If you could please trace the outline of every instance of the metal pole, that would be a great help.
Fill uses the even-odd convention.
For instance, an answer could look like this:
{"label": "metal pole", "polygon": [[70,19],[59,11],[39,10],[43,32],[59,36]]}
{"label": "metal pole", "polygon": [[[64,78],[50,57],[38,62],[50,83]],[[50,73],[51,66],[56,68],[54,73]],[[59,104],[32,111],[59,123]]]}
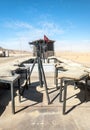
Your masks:
{"label": "metal pole", "polygon": [[88,77],[86,77],[85,82],[85,98],[84,96],[86,102],[87,100],[87,85]]}
{"label": "metal pole", "polygon": [[42,48],[42,47],[40,43],[37,43],[36,46],[37,58],[38,69],[39,77],[40,87],[43,87],[42,75],[41,68],[40,61],[42,57],[42,52],[41,54]]}
{"label": "metal pole", "polygon": [[37,63],[37,57],[34,61],[34,62],[30,71],[29,75],[31,76],[31,74],[35,65],[36,61]]}
{"label": "metal pole", "polygon": [[64,88],[64,94],[63,107],[63,113],[65,116],[66,105],[66,101],[67,89],[67,84],[64,80],[64,85],[65,83]]}
{"label": "metal pole", "polygon": [[21,102],[21,98],[20,87],[20,78],[19,77],[18,82],[19,94],[19,102]]}
{"label": "metal pole", "polygon": [[60,100],[58,101],[62,102],[62,97],[63,85],[63,79],[61,77],[60,82],[61,80],[60,87]]}
{"label": "metal pole", "polygon": [[44,72],[43,66],[41,61],[40,59],[41,68],[43,77],[45,88],[47,98],[48,102],[48,104],[50,104],[50,100],[48,92],[47,84]]}
{"label": "metal pole", "polygon": [[38,59],[38,65],[39,77],[40,87],[43,87],[43,83],[42,76],[41,64],[40,61],[41,63],[40,59],[41,60],[39,56]]}
{"label": "metal pole", "polygon": [[14,94],[14,89],[13,82],[11,82],[10,86],[11,84],[11,94],[12,106],[12,113],[15,114],[15,107]]}

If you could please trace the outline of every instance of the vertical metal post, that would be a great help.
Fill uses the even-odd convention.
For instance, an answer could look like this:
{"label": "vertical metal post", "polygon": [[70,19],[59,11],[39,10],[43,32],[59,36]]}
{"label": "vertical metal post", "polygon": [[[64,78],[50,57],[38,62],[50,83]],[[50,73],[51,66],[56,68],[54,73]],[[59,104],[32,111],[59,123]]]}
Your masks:
{"label": "vertical metal post", "polygon": [[61,77],[60,82],[61,80],[60,87],[60,100],[58,101],[62,102],[62,97],[63,85],[63,79]]}
{"label": "vertical metal post", "polygon": [[29,84],[29,86],[31,82],[30,79],[31,81],[30,74],[30,69],[29,67],[28,72]]}
{"label": "vertical metal post", "polygon": [[50,100],[48,92],[47,84],[45,76],[43,66],[41,61],[40,64],[42,72],[44,82],[46,94],[47,96],[48,104],[50,104]]}
{"label": "vertical metal post", "polygon": [[46,47],[47,49],[46,44],[44,40],[43,42],[42,45],[43,43],[42,48],[42,53],[43,51],[42,56],[45,64],[45,59],[46,57],[45,52],[46,50],[47,52]]}
{"label": "vertical metal post", "polygon": [[85,82],[85,97],[84,98],[86,102],[87,100],[87,83],[88,77],[86,77]]}
{"label": "vertical metal post", "polygon": [[40,87],[43,87],[42,74],[41,68],[41,64],[40,61],[41,63],[40,59],[41,60],[39,56],[38,59],[38,65],[39,77]]}
{"label": "vertical metal post", "polygon": [[28,88],[28,77],[27,79],[28,75],[28,71],[26,67],[25,71],[26,77],[26,86],[25,84],[26,88],[27,90]]}
{"label": "vertical metal post", "polygon": [[35,44],[38,46],[36,46],[37,56],[37,61],[38,67],[39,77],[40,87],[43,87],[42,75],[41,68],[41,63],[40,62],[42,61],[40,61],[42,57],[42,52],[41,54],[42,48],[40,43]]}
{"label": "vertical metal post", "polygon": [[[43,49],[42,51],[43,47],[42,49],[42,44],[38,42],[36,43],[35,43],[37,56],[36,60],[37,58],[38,69],[39,75],[40,87],[43,87],[43,82],[44,82],[46,92],[48,103],[49,105],[50,103],[50,99],[49,98],[47,85],[46,81],[43,67],[42,62],[42,55],[43,51],[42,53]],[[30,72],[30,76],[31,74],[33,69],[36,62],[34,60],[34,63]],[[43,80],[44,80],[45,81],[43,81]]]}
{"label": "vertical metal post", "polygon": [[15,107],[14,94],[14,88],[13,83],[12,81],[10,85],[11,87],[11,95],[12,107],[12,113],[15,114]]}
{"label": "vertical metal post", "polygon": [[57,80],[58,76],[58,69],[59,68],[55,67],[55,76],[54,83],[56,84],[56,88],[58,88],[58,78]]}
{"label": "vertical metal post", "polygon": [[31,74],[35,65],[36,61],[37,63],[37,57],[34,61],[34,62],[30,71],[29,75],[31,76]]}
{"label": "vertical metal post", "polygon": [[31,81],[31,75],[34,67],[36,63],[37,61],[38,63],[37,59],[38,61],[37,57],[34,61],[33,65],[32,66],[30,71],[29,69],[29,76],[27,80],[29,80],[29,84],[31,84],[30,79]]}
{"label": "vertical metal post", "polygon": [[64,82],[65,86],[64,84],[64,94],[63,107],[63,114],[65,114],[66,106],[66,101],[67,89],[67,84],[68,83]]}
{"label": "vertical metal post", "polygon": [[18,79],[18,83],[19,93],[18,91],[19,97],[19,102],[21,102],[21,98],[20,87],[20,78]]}

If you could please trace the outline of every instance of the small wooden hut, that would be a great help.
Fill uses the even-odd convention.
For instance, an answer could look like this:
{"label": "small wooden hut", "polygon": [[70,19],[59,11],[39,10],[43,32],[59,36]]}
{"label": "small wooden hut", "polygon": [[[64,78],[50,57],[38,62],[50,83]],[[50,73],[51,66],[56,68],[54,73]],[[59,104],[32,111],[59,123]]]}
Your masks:
{"label": "small wooden hut", "polygon": [[[46,58],[46,59],[50,56],[54,56],[54,42],[56,41],[50,40],[47,42],[45,40],[41,39],[37,40],[36,40],[30,43],[31,44],[42,44],[43,47],[45,43],[46,45],[46,47],[44,51],[44,58]],[[33,46],[33,56],[36,56],[37,55],[36,50],[36,46]]]}

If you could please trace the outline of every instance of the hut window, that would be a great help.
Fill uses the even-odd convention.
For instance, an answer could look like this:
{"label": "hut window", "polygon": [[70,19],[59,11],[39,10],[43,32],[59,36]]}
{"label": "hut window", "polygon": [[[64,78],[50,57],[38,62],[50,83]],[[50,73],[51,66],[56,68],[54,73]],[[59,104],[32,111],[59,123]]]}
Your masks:
{"label": "hut window", "polygon": [[48,43],[48,50],[51,51],[53,50],[53,43]]}

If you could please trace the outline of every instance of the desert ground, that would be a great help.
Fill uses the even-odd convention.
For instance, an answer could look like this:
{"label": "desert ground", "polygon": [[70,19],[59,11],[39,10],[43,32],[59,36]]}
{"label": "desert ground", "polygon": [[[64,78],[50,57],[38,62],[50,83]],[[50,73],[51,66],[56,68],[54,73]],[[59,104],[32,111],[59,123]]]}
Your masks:
{"label": "desert ground", "polygon": [[[59,103],[59,89],[57,90],[54,83],[54,76],[51,77],[50,73],[48,77],[47,75],[46,79],[48,87],[48,91],[50,98],[51,104],[48,105],[46,95],[45,88],[40,88],[40,84],[38,84],[38,76],[37,78],[35,74],[34,76],[36,77],[32,77],[31,81],[32,83],[29,87],[28,92],[27,90],[25,91],[21,102],[18,101],[18,97],[17,88],[16,86],[15,93],[15,109],[16,113],[13,115],[11,110],[11,106],[10,89],[9,90],[4,87],[4,89],[0,89],[0,130],[47,130],[45,129],[52,130],[89,130],[90,128],[90,91],[88,91],[88,98],[87,102],[84,102],[84,91],[83,86],[79,89],[74,89],[72,86],[74,85],[70,85],[68,88],[67,101],[67,107],[68,113],[65,115],[62,114],[62,103]],[[60,57],[74,61],[82,64],[88,67],[90,67],[90,53],[84,52],[73,52],[67,51],[61,52],[63,51],[57,51],[56,53],[55,51],[55,56]],[[0,67],[2,72],[3,70],[3,66],[8,67],[8,65],[13,65],[11,64],[17,63],[17,64],[21,61],[25,59],[28,59],[32,57],[32,53],[28,52],[28,53],[13,52],[15,53],[10,53],[10,57],[0,57]]]}
{"label": "desert ground", "polygon": [[4,66],[7,62],[8,63],[12,62],[12,64],[14,60],[15,61],[19,62],[19,60],[24,60],[22,59],[32,57],[32,53],[31,52],[27,52],[17,51],[13,50],[15,51],[10,51],[9,53],[9,57],[5,56],[7,57],[0,57],[0,65],[4,64]]}
{"label": "desert ground", "polygon": [[[89,67],[90,65],[90,52],[79,52],[65,51],[55,51],[55,55],[56,57],[60,57],[71,60],[75,62],[80,63],[84,65]],[[7,57],[0,57],[0,65],[4,63],[13,62],[14,60],[18,60],[16,61],[19,62],[17,61],[26,57],[29,58],[29,57],[33,57],[33,56],[32,52],[26,52],[14,51],[10,51],[10,54],[9,55],[11,56]]]}
{"label": "desert ground", "polygon": [[66,58],[64,59],[68,59],[74,61],[78,63],[80,63],[86,66],[90,67],[90,52],[79,52],[65,51],[56,51],[55,54],[56,56]]}

